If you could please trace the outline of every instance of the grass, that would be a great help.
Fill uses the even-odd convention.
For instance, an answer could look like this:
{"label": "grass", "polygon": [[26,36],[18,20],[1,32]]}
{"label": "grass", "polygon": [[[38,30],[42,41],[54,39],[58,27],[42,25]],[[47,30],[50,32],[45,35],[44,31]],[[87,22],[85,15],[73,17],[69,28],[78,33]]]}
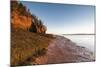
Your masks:
{"label": "grass", "polygon": [[27,65],[30,63],[26,61],[30,61],[32,56],[34,60],[32,61],[34,61],[36,57],[40,56],[45,54],[47,50],[46,49],[51,41],[54,39],[53,35],[49,34],[38,34],[31,32],[24,31],[20,31],[16,32],[11,32],[11,65],[17,66],[18,65]]}

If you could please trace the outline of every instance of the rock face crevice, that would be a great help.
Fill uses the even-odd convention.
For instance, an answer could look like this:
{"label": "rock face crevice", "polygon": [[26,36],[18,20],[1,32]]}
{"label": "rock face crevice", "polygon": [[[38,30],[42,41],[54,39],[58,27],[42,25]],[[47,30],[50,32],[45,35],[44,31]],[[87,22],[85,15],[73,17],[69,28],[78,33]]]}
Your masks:
{"label": "rock face crevice", "polygon": [[19,29],[32,32],[37,33],[45,33],[47,29],[45,25],[43,25],[43,22],[39,19],[38,18],[38,17],[32,14],[31,14],[30,10],[26,8],[27,7],[22,4],[22,3],[15,1],[11,1],[11,25],[12,31],[18,31]]}

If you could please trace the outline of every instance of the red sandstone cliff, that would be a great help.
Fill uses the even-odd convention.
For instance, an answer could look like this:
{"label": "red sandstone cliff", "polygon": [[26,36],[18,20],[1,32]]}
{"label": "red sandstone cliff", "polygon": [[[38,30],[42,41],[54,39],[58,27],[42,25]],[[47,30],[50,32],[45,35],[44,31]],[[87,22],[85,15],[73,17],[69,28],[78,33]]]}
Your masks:
{"label": "red sandstone cliff", "polygon": [[30,14],[32,13],[28,10],[30,9],[28,9],[21,3],[16,2],[18,1],[11,1],[11,27],[13,31],[16,31],[20,29],[32,32],[39,33],[45,33],[46,32],[46,28],[43,24],[41,20],[37,18],[37,16]]}

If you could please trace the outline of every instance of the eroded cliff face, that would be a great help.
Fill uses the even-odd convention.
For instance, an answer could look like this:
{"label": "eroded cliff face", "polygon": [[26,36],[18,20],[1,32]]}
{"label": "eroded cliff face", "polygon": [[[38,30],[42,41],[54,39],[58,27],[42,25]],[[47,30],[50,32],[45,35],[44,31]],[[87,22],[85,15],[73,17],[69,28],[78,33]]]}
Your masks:
{"label": "eroded cliff face", "polygon": [[17,31],[21,29],[22,30],[33,32],[38,33],[45,33],[46,31],[46,27],[45,27],[40,19],[38,19],[38,17],[34,15],[32,15],[30,11],[28,11],[30,10],[26,8],[22,3],[18,3],[17,1],[11,1],[11,27],[12,31]]}

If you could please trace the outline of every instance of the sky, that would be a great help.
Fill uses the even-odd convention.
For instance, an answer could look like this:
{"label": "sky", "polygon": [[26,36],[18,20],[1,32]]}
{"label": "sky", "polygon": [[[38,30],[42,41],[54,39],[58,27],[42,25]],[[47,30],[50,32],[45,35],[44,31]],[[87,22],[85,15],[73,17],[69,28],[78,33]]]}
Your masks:
{"label": "sky", "polygon": [[95,28],[94,30],[95,26],[95,6],[91,5],[81,5],[69,4],[65,4],[45,3],[34,2],[22,1],[23,4],[29,9],[31,13],[39,17],[39,19],[41,19],[42,20],[44,25],[46,25],[47,29],[47,33],[62,34],[73,34],[82,33],[89,34],[87,33],[91,34],[89,33],[94,34],[95,32]]}

